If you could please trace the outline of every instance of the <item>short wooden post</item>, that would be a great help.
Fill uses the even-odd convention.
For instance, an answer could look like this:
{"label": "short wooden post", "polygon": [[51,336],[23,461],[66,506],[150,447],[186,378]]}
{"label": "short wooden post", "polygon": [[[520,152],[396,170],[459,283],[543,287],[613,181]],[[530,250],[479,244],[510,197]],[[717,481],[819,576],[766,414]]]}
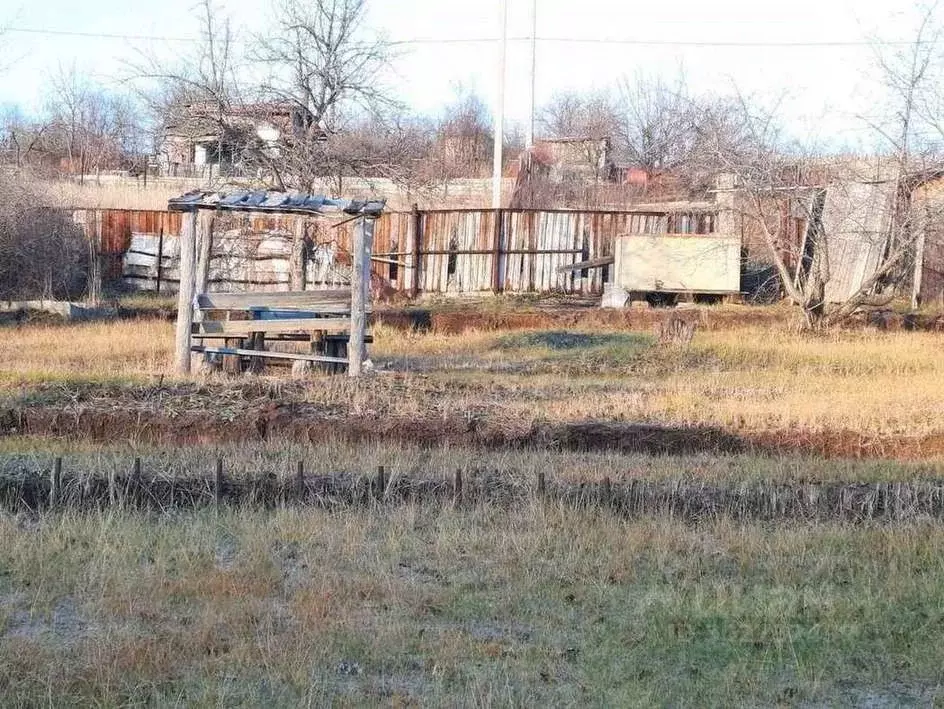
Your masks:
{"label": "short wooden post", "polygon": [[537,478],[537,495],[542,498],[546,495],[546,484],[545,473],[539,470]]}
{"label": "short wooden post", "polygon": [[223,498],[224,477],[223,468],[223,462],[222,458],[218,458],[216,464],[214,493],[215,505],[219,509],[222,504]]}
{"label": "short wooden post", "polygon": [[297,461],[295,481],[296,493],[299,502],[304,501],[307,496],[306,493],[306,486],[304,470],[304,461]]}
{"label": "short wooden post", "polygon": [[369,294],[372,245],[373,241],[374,219],[361,216],[354,231],[353,262],[351,281],[352,300],[351,307],[351,327],[348,348],[348,374],[352,377],[361,376],[364,358],[367,308],[370,299]]}
{"label": "short wooden post", "polygon": [[55,457],[50,477],[50,485],[49,506],[54,509],[58,506],[61,500],[62,459],[61,457]]}
{"label": "short wooden post", "polygon": [[180,238],[180,277],[178,299],[175,350],[175,366],[177,373],[187,375],[191,373],[191,333],[193,321],[193,306],[195,283],[195,262],[196,258],[195,243],[197,212],[193,210],[184,214]]}
{"label": "short wooden post", "polygon": [[454,499],[454,505],[458,507],[462,504],[463,498],[463,478],[461,469],[456,469],[455,474],[453,487]]}
{"label": "short wooden post", "polygon": [[378,500],[382,500],[384,498],[386,489],[386,475],[384,466],[378,466],[375,489],[375,494]]}
{"label": "short wooden post", "polygon": [[603,478],[601,490],[602,497],[602,501],[605,505],[610,503],[612,498],[612,488],[610,479],[608,476]]}
{"label": "short wooden post", "polygon": [[108,482],[109,504],[113,509],[117,503],[116,474],[113,468],[108,474]]}
{"label": "short wooden post", "polygon": [[[135,457],[133,465],[131,479],[129,487],[133,490],[133,495],[137,495],[141,484],[141,476],[142,466],[140,457]],[[126,490],[126,498],[127,496],[127,488]]]}

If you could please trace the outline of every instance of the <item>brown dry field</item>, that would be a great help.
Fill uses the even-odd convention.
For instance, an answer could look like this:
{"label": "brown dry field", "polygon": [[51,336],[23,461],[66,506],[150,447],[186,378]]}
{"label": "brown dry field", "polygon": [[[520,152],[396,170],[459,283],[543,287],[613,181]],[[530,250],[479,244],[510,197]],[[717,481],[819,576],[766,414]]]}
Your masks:
{"label": "brown dry field", "polygon": [[143,509],[108,505],[0,514],[0,706],[750,706],[944,706],[944,530],[935,514],[911,514],[879,520],[707,517],[696,519],[615,510],[532,494],[538,474],[556,483],[656,484],[675,491],[708,483],[730,490],[784,490],[813,483],[875,483],[896,495],[902,481],[937,489],[944,467],[944,361],[932,314],[918,332],[901,329],[901,319],[813,335],[797,333],[789,309],[728,306],[679,310],[700,324],[688,347],[660,346],[651,329],[671,311],[607,312],[552,300],[432,303],[421,309],[379,311],[370,353],[375,371],[360,380],[319,374],[296,382],[284,368],[238,378],[170,376],[173,323],[167,320],[168,302],[126,301],[127,320],[67,325],[48,320],[0,326],[0,480],[47,479],[52,457],[62,455],[72,492],[126,474],[137,456],[146,479],[210,478],[218,459],[232,478],[288,479],[301,460],[309,476],[387,472],[446,485],[459,470],[467,481],[498,479],[525,492],[506,504],[444,498],[334,506],[229,504]]}
{"label": "brown dry field", "polygon": [[216,375],[184,381],[169,375],[173,324],[155,317],[87,324],[32,324],[5,329],[0,348],[0,431],[109,441],[118,436],[145,443],[203,443],[273,439],[312,442],[334,439],[462,445],[486,449],[517,448],[635,453],[813,454],[827,457],[939,461],[944,453],[944,362],[939,355],[943,335],[933,331],[886,330],[865,326],[816,335],[796,332],[789,309],[740,306],[700,307],[676,311],[700,325],[689,347],[659,346],[652,335],[652,326],[673,311],[649,310],[611,312],[544,301],[513,303],[500,299],[483,303],[435,304],[423,310],[380,310],[371,355],[376,371],[360,381],[321,375],[293,382],[286,369],[271,367],[265,375],[229,379]]}

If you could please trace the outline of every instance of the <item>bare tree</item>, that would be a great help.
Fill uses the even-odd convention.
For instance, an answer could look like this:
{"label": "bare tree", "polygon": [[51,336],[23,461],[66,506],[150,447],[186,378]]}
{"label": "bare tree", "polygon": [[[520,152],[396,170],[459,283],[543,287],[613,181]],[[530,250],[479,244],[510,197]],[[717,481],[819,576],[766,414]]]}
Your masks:
{"label": "bare tree", "polygon": [[140,127],[135,111],[127,98],[109,92],[91,83],[73,68],[68,70],[61,69],[52,82],[53,93],[48,104],[48,121],[44,140],[48,143],[58,143],[60,153],[64,155],[67,172],[78,173],[81,181],[88,174],[106,169],[116,169],[127,165]]}
{"label": "bare tree", "polygon": [[939,140],[930,139],[929,125],[936,124],[938,115],[928,109],[938,83],[941,36],[932,7],[923,10],[912,43],[893,54],[880,51],[878,65],[892,104],[887,121],[872,121],[882,154],[875,160],[818,159],[784,140],[777,126],[776,110],[761,111],[739,96],[738,110],[727,113],[723,127],[707,132],[714,165],[729,175],[720,199],[740,221],[742,230],[760,237],[787,297],[802,309],[807,327],[829,326],[842,322],[864,306],[886,306],[907,282],[926,223],[944,216],[944,205],[935,205],[936,216],[931,216],[929,203],[913,209],[914,192],[927,178],[939,178],[944,172]]}
{"label": "bare tree", "polygon": [[270,101],[291,107],[291,123],[282,137],[277,159],[264,160],[279,184],[308,188],[323,174],[334,174],[339,154],[331,152],[332,135],[337,134],[352,115],[377,112],[394,105],[382,87],[380,78],[390,57],[390,44],[369,32],[365,26],[366,0],[311,0],[301,3],[290,0],[275,0],[271,30],[255,38],[254,57],[269,67],[269,77],[261,87],[261,95]]}

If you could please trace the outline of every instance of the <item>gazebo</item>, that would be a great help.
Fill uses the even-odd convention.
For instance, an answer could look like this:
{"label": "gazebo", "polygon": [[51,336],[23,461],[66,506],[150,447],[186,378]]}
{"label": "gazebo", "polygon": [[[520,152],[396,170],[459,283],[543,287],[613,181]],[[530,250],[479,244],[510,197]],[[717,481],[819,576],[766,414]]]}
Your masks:
{"label": "gazebo", "polygon": [[[220,192],[197,190],[169,200],[168,209],[184,213],[180,239],[180,279],[177,314],[175,368],[179,374],[190,374],[192,352],[221,356],[237,364],[243,359],[268,358],[344,365],[351,377],[361,374],[364,362],[374,223],[385,207],[385,199],[358,200],[334,199],[319,195],[264,191]],[[288,290],[266,294],[251,290],[227,293],[209,292],[210,263],[214,255],[214,219],[222,214],[238,212],[262,215],[278,215],[294,222],[294,234],[305,234],[305,221],[315,216],[334,221],[333,227],[356,221],[351,244],[351,272],[349,289],[305,290],[304,265],[299,265],[301,279],[293,271]],[[307,339],[313,344],[309,353],[297,353],[265,350],[265,340]],[[330,344],[343,340],[345,357]],[[225,340],[222,347],[206,345],[215,338]],[[296,238],[296,243],[303,249],[304,238]],[[302,259],[293,258],[293,263],[302,264]],[[223,313],[223,319],[213,319]]]}

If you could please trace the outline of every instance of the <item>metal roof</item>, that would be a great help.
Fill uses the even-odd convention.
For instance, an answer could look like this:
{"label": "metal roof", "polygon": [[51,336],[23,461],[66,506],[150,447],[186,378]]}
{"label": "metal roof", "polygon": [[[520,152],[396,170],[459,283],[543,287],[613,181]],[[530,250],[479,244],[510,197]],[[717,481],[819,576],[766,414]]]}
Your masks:
{"label": "metal roof", "polygon": [[341,214],[376,217],[382,213],[386,203],[385,199],[356,200],[336,199],[320,195],[301,193],[295,194],[273,191],[236,191],[225,193],[213,191],[195,190],[169,200],[167,208],[171,211],[193,211],[199,209],[211,209],[264,212],[319,214]]}

